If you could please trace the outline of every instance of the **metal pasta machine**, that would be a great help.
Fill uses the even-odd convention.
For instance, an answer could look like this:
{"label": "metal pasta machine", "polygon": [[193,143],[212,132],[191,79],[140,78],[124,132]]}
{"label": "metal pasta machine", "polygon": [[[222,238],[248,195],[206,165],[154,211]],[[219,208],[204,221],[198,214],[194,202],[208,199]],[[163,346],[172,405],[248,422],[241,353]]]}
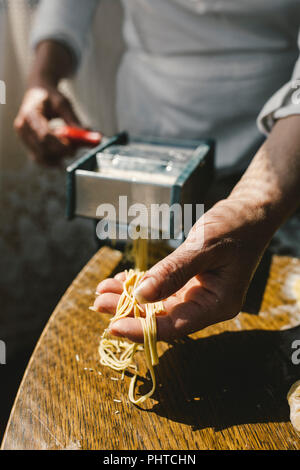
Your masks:
{"label": "metal pasta machine", "polygon": [[[97,146],[90,150],[67,168],[67,215],[70,219],[76,216],[88,217],[100,222],[101,227],[97,232],[98,238],[114,238],[120,241],[133,237],[134,227],[138,230],[145,228],[144,233],[148,233],[149,238],[161,237],[172,243],[175,239],[179,244],[186,236],[186,227],[190,228],[197,218],[197,207],[203,203],[205,195],[213,180],[214,168],[214,142],[210,140],[179,140],[130,136],[126,131],[104,140]],[[186,224],[184,218],[188,219]]]}

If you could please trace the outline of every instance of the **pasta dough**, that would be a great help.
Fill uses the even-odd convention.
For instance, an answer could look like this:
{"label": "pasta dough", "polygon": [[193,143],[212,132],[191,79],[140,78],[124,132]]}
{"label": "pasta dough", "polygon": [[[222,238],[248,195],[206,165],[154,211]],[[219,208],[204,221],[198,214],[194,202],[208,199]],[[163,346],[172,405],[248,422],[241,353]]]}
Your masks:
{"label": "pasta dough", "polygon": [[[156,385],[154,366],[158,363],[157,346],[156,315],[164,310],[163,303],[159,302],[144,305],[143,307],[139,305],[134,296],[134,291],[144,275],[144,272],[137,269],[126,271],[126,278],[123,284],[123,292],[120,297],[115,316],[111,319],[110,324],[133,313],[134,317],[139,319],[142,325],[144,336],[144,347],[146,363],[151,375],[152,383],[152,389],[146,394],[136,399],[134,393],[137,374],[137,368],[133,361],[134,356],[137,350],[141,350],[141,346],[136,343],[132,343],[110,337],[108,329],[105,330],[101,338],[99,348],[100,360],[101,364],[108,366],[114,370],[123,372],[129,368],[133,368],[135,372],[131,380],[129,391],[129,398],[132,403],[139,404],[143,402],[154,393]],[[145,313],[145,317],[140,315]]]}

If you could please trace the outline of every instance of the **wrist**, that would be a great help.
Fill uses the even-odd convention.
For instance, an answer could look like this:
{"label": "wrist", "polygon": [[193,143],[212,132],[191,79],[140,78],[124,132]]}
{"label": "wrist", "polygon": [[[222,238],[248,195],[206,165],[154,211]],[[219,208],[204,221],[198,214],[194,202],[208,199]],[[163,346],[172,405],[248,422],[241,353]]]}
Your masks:
{"label": "wrist", "polygon": [[36,54],[32,70],[29,79],[29,88],[35,87],[50,88],[57,88],[61,80],[70,76],[73,70],[73,60],[70,51],[63,45],[52,40],[47,40],[41,42],[37,47]]}
{"label": "wrist", "polygon": [[212,243],[216,241],[224,239],[228,241],[232,241],[239,246],[247,251],[259,254],[263,252],[279,225],[274,218],[270,206],[266,203],[258,200],[254,201],[249,198],[239,198],[235,196],[229,196],[228,198],[220,201],[211,209],[205,215],[205,239]]}
{"label": "wrist", "polygon": [[248,228],[250,235],[253,229],[255,234],[261,238],[262,243],[268,244],[274,234],[284,221],[287,216],[287,212],[282,205],[280,197],[271,192],[268,194],[259,194],[258,190],[256,195],[250,192],[248,196],[244,196],[238,192],[233,191],[228,198],[228,203],[240,208],[237,211],[237,219],[240,224]]}
{"label": "wrist", "polygon": [[59,81],[57,80],[55,76],[53,76],[46,71],[40,70],[33,72],[29,78],[28,83],[28,89],[35,88],[42,88],[48,90],[57,90],[58,88]]}

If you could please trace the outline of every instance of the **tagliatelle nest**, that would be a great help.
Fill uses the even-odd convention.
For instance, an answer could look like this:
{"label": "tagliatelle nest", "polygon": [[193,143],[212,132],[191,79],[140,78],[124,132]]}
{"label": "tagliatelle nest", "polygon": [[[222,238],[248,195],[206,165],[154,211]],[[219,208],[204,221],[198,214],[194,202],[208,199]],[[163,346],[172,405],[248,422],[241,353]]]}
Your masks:
{"label": "tagliatelle nest", "polygon": [[[126,272],[126,278],[123,284],[123,292],[120,297],[115,316],[110,320],[110,325],[117,320],[124,318],[133,313],[134,317],[139,319],[142,325],[144,336],[144,349],[147,366],[151,375],[152,383],[152,388],[148,393],[136,399],[134,395],[135,386],[137,375],[137,368],[133,361],[136,351],[141,350],[141,345],[110,337],[108,329],[105,330],[101,338],[99,348],[100,360],[101,364],[109,367],[114,370],[123,372],[127,369],[131,368],[135,370],[130,383],[129,392],[129,398],[132,403],[136,404],[140,404],[153,395],[156,387],[156,380],[154,370],[154,366],[158,364],[157,343],[156,316],[164,310],[163,302],[145,304],[143,309],[138,303],[134,296],[134,292],[145,273],[142,271],[132,269]],[[141,317],[141,311],[145,313],[145,317]]]}

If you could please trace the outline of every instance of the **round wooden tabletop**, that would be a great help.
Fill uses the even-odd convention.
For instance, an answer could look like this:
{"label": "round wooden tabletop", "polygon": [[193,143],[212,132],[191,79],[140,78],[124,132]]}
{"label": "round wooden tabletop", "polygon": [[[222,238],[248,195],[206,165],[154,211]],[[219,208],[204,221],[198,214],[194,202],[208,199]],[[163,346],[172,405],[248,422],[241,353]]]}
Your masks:
{"label": "round wooden tabletop", "polygon": [[[300,273],[300,260],[284,257],[273,257],[270,273],[259,314],[241,314],[233,320],[216,325],[173,344],[159,343],[160,362],[156,369],[158,386],[153,399],[148,400],[141,409],[133,405],[128,400],[129,375],[122,381],[117,373],[100,365],[98,351],[100,336],[108,321],[107,316],[87,309],[93,302],[96,285],[116,268],[121,259],[121,252],[103,247],[90,261],[74,281],[55,309],[35,349],[18,392],[2,444],[2,449],[148,449],[168,450],[187,449],[300,449],[300,437],[289,422],[289,409],[286,398],[290,385],[300,378],[300,366],[292,362],[293,341],[300,337],[300,299],[292,292],[293,273]],[[150,386],[149,377],[144,375],[142,352],[139,361],[141,372],[139,391],[143,394]]]}

